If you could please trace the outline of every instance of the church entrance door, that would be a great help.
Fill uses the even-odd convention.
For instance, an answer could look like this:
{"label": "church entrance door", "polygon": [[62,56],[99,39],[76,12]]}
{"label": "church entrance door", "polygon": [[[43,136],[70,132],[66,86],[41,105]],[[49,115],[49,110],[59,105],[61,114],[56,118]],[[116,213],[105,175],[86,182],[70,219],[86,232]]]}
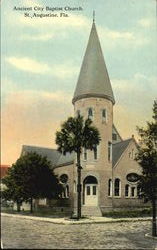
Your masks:
{"label": "church entrance door", "polygon": [[98,184],[97,179],[93,176],[87,176],[84,181],[83,184],[83,190],[84,188],[83,195],[83,204],[86,206],[97,206],[98,204]]}
{"label": "church entrance door", "polygon": [[85,187],[85,205],[90,206],[97,206],[98,202],[97,186],[96,184],[86,184]]}

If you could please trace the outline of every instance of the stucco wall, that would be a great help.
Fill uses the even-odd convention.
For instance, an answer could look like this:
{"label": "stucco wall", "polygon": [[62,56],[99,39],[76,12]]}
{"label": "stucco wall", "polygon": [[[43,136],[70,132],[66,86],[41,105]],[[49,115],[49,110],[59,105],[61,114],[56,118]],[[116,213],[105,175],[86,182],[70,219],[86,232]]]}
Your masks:
{"label": "stucco wall", "polygon": [[75,165],[73,164],[72,164],[65,166],[61,166],[54,169],[55,174],[59,175],[58,176],[59,179],[62,174],[66,174],[68,176],[68,180],[66,184],[69,186],[69,198],[71,206],[72,208],[74,205],[73,206],[74,202],[74,177],[75,167],[74,167]]}
{"label": "stucco wall", "polygon": [[[129,182],[126,177],[129,173],[134,173],[141,174],[141,168],[137,162],[134,159],[137,152],[137,147],[135,142],[133,138],[129,144],[129,145],[125,151],[123,153],[116,165],[114,166],[113,171],[113,184],[114,182],[116,178],[119,178],[121,183],[121,188],[120,197],[117,197],[113,196],[113,206],[116,207],[130,207],[128,208],[134,207],[145,206],[147,205],[143,203],[143,200],[138,199],[137,194],[137,182]],[[135,197],[126,197],[125,194],[125,185],[128,184],[131,191],[131,187],[135,187]],[[114,189],[114,185],[113,185],[113,189]]]}
{"label": "stucco wall", "polygon": [[[76,102],[75,105],[75,115],[79,109],[82,116],[83,115],[86,120],[88,117],[88,109],[92,107],[94,113],[93,118],[93,125],[99,129],[101,139],[100,143],[98,147],[98,159],[94,161],[94,152],[89,150],[87,150],[87,160],[84,160],[83,153],[82,156],[81,163],[83,168],[82,171],[82,183],[86,176],[91,175],[95,176],[97,178],[98,182],[98,202],[99,206],[103,206],[110,207],[111,205],[111,201],[112,200],[108,199],[107,192],[107,181],[111,175],[112,173],[112,162],[108,160],[108,142],[112,142],[112,135],[113,113],[113,107],[112,102],[106,99],[100,98],[85,98],[87,99],[82,99]],[[105,109],[107,115],[105,121],[102,117],[102,110]]]}

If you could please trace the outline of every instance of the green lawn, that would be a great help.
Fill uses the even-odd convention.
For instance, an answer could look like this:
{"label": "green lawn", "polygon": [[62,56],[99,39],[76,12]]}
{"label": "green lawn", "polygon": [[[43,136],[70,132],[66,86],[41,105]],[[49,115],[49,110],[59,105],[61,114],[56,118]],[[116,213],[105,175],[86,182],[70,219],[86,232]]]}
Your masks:
{"label": "green lawn", "polygon": [[105,217],[120,218],[125,218],[130,217],[128,218],[132,217],[130,218],[137,217],[146,217],[151,216],[152,211],[151,210],[150,208],[143,208],[145,209],[137,210],[129,210],[119,211],[115,211],[107,212],[102,215]]}

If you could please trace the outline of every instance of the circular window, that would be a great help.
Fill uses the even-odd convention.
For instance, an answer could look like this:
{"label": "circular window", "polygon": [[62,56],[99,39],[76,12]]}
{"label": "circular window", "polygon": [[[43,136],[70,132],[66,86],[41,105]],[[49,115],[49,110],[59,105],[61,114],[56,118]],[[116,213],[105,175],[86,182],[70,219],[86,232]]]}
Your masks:
{"label": "circular window", "polygon": [[127,175],[126,178],[129,182],[136,182],[140,179],[139,178],[138,174],[134,173],[131,173]]}
{"label": "circular window", "polygon": [[68,175],[64,174],[63,173],[60,177],[60,181],[63,183],[67,183],[68,179]]}

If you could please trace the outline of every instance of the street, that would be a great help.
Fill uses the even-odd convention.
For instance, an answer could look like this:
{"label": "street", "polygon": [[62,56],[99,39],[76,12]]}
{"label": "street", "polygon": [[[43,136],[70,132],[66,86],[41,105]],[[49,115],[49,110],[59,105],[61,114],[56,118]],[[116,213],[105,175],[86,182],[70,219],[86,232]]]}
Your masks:
{"label": "street", "polygon": [[151,239],[144,236],[146,233],[150,232],[151,226],[151,222],[146,221],[140,222],[105,223],[100,224],[94,223],[96,224],[67,225],[55,224],[47,222],[23,219],[24,218],[17,218],[2,216],[1,221],[2,228],[1,229],[1,233],[3,244],[4,249],[10,248],[13,249],[155,249],[157,246],[157,240]]}

